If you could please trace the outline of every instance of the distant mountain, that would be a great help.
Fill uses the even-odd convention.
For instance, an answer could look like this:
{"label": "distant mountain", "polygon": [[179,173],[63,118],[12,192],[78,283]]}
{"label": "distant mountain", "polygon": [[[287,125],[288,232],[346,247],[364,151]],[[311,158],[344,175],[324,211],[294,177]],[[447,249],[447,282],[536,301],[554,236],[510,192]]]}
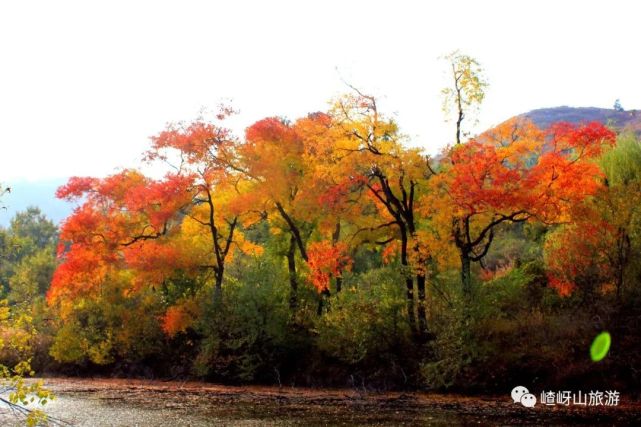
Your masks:
{"label": "distant mountain", "polygon": [[58,187],[66,183],[67,178],[56,179],[30,182],[28,181],[2,181],[2,185],[10,187],[12,192],[5,194],[0,201],[0,226],[6,227],[16,212],[24,210],[30,206],[34,206],[39,207],[44,214],[50,219],[56,223],[67,217],[73,210],[73,204],[62,201],[55,198],[55,192]]}
{"label": "distant mountain", "polygon": [[537,109],[520,115],[519,117],[526,117],[533,121],[540,128],[547,128],[555,122],[564,121],[577,124],[578,123],[596,121],[606,125],[610,125],[620,131],[625,130],[631,130],[641,135],[641,110],[619,110],[589,107],[572,107],[562,106],[560,107]]}

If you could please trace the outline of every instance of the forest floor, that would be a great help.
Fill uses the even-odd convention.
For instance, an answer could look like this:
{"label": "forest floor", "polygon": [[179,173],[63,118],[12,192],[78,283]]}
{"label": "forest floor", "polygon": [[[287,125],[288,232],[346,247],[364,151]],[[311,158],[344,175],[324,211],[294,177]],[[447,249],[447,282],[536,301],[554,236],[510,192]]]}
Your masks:
{"label": "forest floor", "polygon": [[[627,401],[623,395],[619,406],[549,406],[538,404],[532,409],[513,403],[509,396],[466,396],[447,394],[389,392],[385,393],[373,393],[350,389],[321,389],[251,386],[226,386],[194,382],[172,382],[118,379],[45,378],[45,385],[58,396],[43,408],[49,415],[75,426],[207,426],[214,425],[243,426],[290,426],[361,425],[365,426],[434,425],[641,425],[641,403]],[[0,425],[20,425],[20,421],[7,409],[0,409]]]}

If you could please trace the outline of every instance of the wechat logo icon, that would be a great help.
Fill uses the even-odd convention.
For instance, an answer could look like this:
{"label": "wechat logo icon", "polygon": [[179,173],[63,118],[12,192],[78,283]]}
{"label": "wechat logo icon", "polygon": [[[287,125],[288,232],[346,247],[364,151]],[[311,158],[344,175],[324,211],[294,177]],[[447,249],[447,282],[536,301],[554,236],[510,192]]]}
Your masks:
{"label": "wechat logo icon", "polygon": [[536,405],[536,397],[532,394],[529,391],[526,387],[518,386],[512,389],[511,395],[512,399],[513,399],[514,403],[519,403],[526,407],[531,408]]}

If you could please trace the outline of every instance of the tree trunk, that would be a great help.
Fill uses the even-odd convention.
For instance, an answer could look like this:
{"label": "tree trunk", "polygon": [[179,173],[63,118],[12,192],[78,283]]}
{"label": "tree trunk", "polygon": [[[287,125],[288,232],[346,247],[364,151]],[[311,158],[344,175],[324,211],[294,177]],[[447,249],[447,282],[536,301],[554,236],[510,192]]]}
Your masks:
{"label": "tree trunk", "polygon": [[616,282],[616,299],[619,304],[621,301],[621,291],[623,286],[624,276],[624,269],[622,265],[618,267]]}
{"label": "tree trunk", "polygon": [[[332,235],[332,245],[336,245],[339,241],[341,229],[340,219],[336,224],[335,229]],[[342,277],[336,277],[335,281],[336,285],[336,293],[340,293],[340,292],[342,288]],[[342,271],[339,272],[342,274]]]}
{"label": "tree trunk", "polygon": [[458,82],[456,82],[457,99],[458,115],[456,125],[456,143],[457,145],[461,143],[461,128],[462,122],[464,118],[464,114],[462,106],[461,94],[461,90],[458,86]]}
{"label": "tree trunk", "polygon": [[293,235],[290,238],[290,243],[287,255],[289,275],[290,287],[290,297],[289,302],[290,308],[293,312],[297,308],[298,304],[297,291],[298,287],[296,271],[295,259],[295,255],[296,241]]}
{"label": "tree trunk", "polygon": [[616,283],[616,299],[619,304],[621,301],[622,289],[624,285],[625,270],[628,262],[630,249],[630,240],[629,236],[623,228],[619,228],[618,233],[618,259]]}
{"label": "tree trunk", "polygon": [[318,295],[319,298],[317,308],[317,315],[320,316],[322,315],[325,300],[330,298],[330,290],[326,289],[321,292]]}
{"label": "tree trunk", "polygon": [[464,299],[466,304],[470,302],[472,292],[471,273],[471,259],[469,253],[462,251],[460,255],[461,263],[461,276],[462,288]]}
{"label": "tree trunk", "polygon": [[426,306],[425,302],[426,296],[426,291],[425,286],[426,282],[426,278],[424,274],[417,274],[416,278],[418,294],[418,306],[417,310],[418,314],[419,332],[420,337],[426,337],[428,334],[428,327],[426,315]]}
{"label": "tree trunk", "polygon": [[414,284],[413,279],[408,270],[409,268],[407,249],[407,244],[408,242],[406,230],[402,225],[401,228],[401,263],[403,267],[403,274],[406,275],[406,290],[407,306],[408,320],[411,331],[415,336],[417,333],[416,322],[416,318],[414,310]]}
{"label": "tree trunk", "polygon": [[415,335],[417,334],[416,321],[416,317],[414,311],[414,291],[413,278],[409,276],[406,280],[406,286],[407,292],[406,290],[407,305],[408,319],[411,331]]}
{"label": "tree trunk", "polygon": [[222,294],[222,285],[224,274],[224,270],[222,267],[218,267],[215,272],[215,283],[214,296],[214,300],[217,304],[221,302]]}

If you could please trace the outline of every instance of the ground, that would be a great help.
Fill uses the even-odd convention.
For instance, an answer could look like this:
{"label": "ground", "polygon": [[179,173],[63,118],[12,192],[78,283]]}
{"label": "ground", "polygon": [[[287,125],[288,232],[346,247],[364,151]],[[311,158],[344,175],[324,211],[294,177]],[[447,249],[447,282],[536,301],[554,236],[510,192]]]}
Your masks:
{"label": "ground", "polygon": [[[58,398],[44,407],[52,417],[66,421],[75,426],[207,426],[212,425],[259,426],[384,425],[532,425],[636,425],[641,425],[641,403],[627,401],[623,395],[621,405],[614,407],[550,407],[538,405],[533,409],[512,403],[508,393],[503,396],[465,396],[446,394],[416,393],[374,393],[353,389],[321,389],[262,387],[258,386],[236,387],[194,382],[173,382],[113,379],[91,379],[47,378],[45,383],[57,394]],[[10,412],[4,411],[0,416],[1,425],[21,425]]]}

